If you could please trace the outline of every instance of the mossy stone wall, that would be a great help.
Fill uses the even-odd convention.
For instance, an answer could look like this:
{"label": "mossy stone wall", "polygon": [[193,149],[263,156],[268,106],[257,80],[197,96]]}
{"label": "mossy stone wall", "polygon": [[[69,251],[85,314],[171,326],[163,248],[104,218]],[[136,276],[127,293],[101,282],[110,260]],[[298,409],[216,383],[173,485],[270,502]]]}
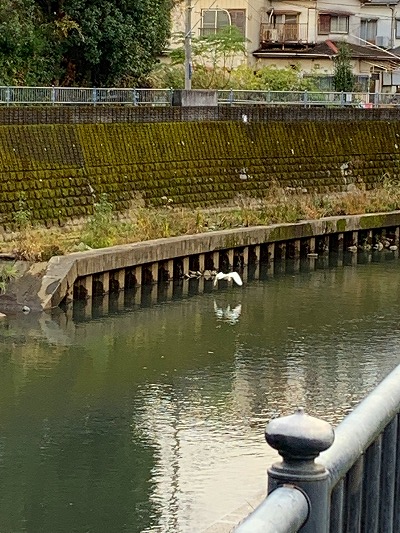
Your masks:
{"label": "mossy stone wall", "polygon": [[94,202],[104,192],[120,212],[130,207],[131,200],[139,195],[151,206],[163,205],[168,197],[174,206],[201,207],[225,204],[232,201],[238,194],[260,197],[273,185],[318,192],[347,190],[350,184],[364,184],[368,189],[376,186],[386,176],[396,180],[400,174],[400,121],[336,121],[258,122],[222,121],[141,123],[57,124],[0,125],[0,218],[2,226],[10,226],[22,195],[35,220],[52,224],[91,214]]}

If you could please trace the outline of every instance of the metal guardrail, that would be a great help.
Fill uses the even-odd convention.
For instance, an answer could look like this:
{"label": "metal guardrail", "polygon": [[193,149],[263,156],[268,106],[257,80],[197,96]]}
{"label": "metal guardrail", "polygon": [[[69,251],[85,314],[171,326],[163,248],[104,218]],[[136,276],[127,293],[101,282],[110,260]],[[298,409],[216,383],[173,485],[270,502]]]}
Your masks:
{"label": "metal guardrail", "polygon": [[[291,105],[307,107],[321,106],[338,107],[344,107],[348,106],[357,107],[379,107],[381,103],[385,103],[385,95],[372,95],[368,93],[355,93],[333,92],[311,91],[248,91],[236,90],[234,91],[219,91],[219,96],[218,100],[220,104],[236,105],[249,104],[280,105]],[[370,101],[373,96],[373,102]]]}
{"label": "metal guardrail", "polygon": [[[82,105],[115,104],[139,106],[172,106],[173,89],[104,88],[64,87],[38,87],[2,86],[0,90],[0,105]],[[218,105],[254,105],[258,104],[274,106],[335,107],[360,107],[369,108],[390,107],[400,105],[400,94],[354,92],[350,93],[338,92],[306,91],[258,91],[236,90],[218,90]]]}
{"label": "metal guardrail", "polygon": [[47,104],[53,105],[106,104],[120,104],[160,106],[170,106],[172,102],[172,89],[103,88],[57,87],[9,87],[0,87],[0,105]]}
{"label": "metal guardrail", "polygon": [[[400,423],[399,419],[400,403],[400,365],[337,426],[334,434],[329,424],[307,415],[301,410],[293,415],[273,420],[266,428],[266,438],[270,445],[278,450],[283,459],[268,470],[268,497],[234,531],[238,533],[291,533],[299,530],[303,533],[339,533],[353,531],[369,533],[395,533],[400,531]],[[280,491],[282,486],[290,489],[291,499]],[[303,492],[304,502],[299,497],[295,490]],[[273,523],[280,516],[278,529]],[[301,526],[294,526],[296,519]]]}

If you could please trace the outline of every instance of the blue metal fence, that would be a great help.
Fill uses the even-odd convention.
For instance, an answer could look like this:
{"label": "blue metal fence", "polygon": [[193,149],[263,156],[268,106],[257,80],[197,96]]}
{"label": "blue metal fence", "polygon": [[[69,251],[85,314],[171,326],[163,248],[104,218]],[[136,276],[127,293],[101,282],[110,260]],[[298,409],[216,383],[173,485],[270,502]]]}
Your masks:
{"label": "blue metal fence", "polygon": [[93,104],[115,104],[136,105],[167,106],[171,105],[172,99],[172,90],[168,89],[146,89],[124,88],[95,88],[73,87],[0,87],[0,105],[47,104],[55,105],[82,104],[86,105]]}
{"label": "blue metal fence", "polygon": [[278,450],[283,459],[268,470],[268,497],[235,529],[235,533],[290,533],[298,531],[305,533],[340,533],[351,532],[376,533],[396,533],[400,531],[400,372],[400,364],[378,387],[349,414],[335,430],[333,445],[333,434],[329,424],[306,415],[301,410],[294,415],[274,420],[266,427],[266,440]]}
{"label": "blue metal fence", "polygon": [[[172,106],[173,89],[105,88],[63,87],[30,87],[10,86],[8,87],[0,87],[0,105],[30,105],[34,104],[49,105],[66,105],[70,104],[79,105],[118,104],[141,106]],[[258,104],[274,106],[283,105],[310,107],[318,106],[339,107],[391,107],[400,105],[400,96],[392,93],[378,93],[356,92],[350,93],[314,91],[258,91],[236,90],[219,90],[218,95],[218,104],[231,106],[240,105]]]}

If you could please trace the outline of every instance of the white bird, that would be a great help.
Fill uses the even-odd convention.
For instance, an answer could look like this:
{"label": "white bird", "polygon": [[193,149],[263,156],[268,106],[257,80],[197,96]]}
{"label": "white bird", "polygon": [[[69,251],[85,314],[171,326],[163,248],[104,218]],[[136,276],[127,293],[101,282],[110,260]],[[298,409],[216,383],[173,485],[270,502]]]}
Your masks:
{"label": "white bird", "polygon": [[214,282],[214,286],[216,285],[219,280],[225,280],[229,281],[233,280],[237,284],[241,286],[242,284],[243,286],[243,282],[240,276],[237,272],[232,272],[225,274],[222,272],[218,272],[215,277]]}

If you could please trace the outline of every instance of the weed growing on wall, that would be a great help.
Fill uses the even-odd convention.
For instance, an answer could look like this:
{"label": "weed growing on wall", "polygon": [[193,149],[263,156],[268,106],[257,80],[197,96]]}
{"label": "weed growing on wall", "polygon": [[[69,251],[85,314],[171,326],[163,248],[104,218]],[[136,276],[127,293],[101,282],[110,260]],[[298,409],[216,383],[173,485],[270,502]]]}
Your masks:
{"label": "weed growing on wall", "polygon": [[266,196],[258,198],[247,197],[241,193],[230,206],[218,209],[196,210],[180,208],[145,208],[142,203],[132,203],[127,211],[116,218],[113,208],[106,195],[102,195],[95,206],[94,213],[80,229],[56,228],[49,229],[31,226],[19,233],[15,241],[8,243],[2,243],[2,250],[11,249],[18,251],[17,257],[29,260],[40,261],[48,260],[52,256],[82,249],[82,243],[87,247],[98,248],[165,237],[188,235],[204,232],[277,223],[294,222],[332,216],[391,211],[400,209],[400,186],[387,174],[382,180],[379,188],[369,191],[362,186],[353,188],[347,192],[338,192],[323,194],[309,193],[301,189],[285,189],[273,186]]}
{"label": "weed growing on wall", "polygon": [[22,194],[19,200],[18,205],[18,210],[14,214],[14,220],[16,225],[20,232],[26,230],[31,227],[32,223],[32,214],[30,210],[27,205],[26,197]]}
{"label": "weed growing on wall", "polygon": [[26,198],[23,194],[19,201],[18,209],[14,214],[14,219],[17,230],[17,236],[14,243],[13,251],[17,259],[21,259],[34,262],[43,261],[48,261],[53,255],[62,255],[66,252],[66,248],[63,239],[59,239],[59,237],[45,228],[34,224],[32,221],[32,213],[27,204]]}
{"label": "weed growing on wall", "polygon": [[101,248],[113,245],[116,237],[116,222],[113,211],[114,207],[112,203],[108,199],[108,195],[104,193],[99,196],[99,201],[94,204],[93,214],[89,219],[83,229],[82,239],[81,239],[84,244],[92,248]]}
{"label": "weed growing on wall", "polygon": [[0,293],[5,293],[8,285],[12,280],[18,278],[18,271],[15,263],[9,264],[11,263],[5,263],[0,265]]}

